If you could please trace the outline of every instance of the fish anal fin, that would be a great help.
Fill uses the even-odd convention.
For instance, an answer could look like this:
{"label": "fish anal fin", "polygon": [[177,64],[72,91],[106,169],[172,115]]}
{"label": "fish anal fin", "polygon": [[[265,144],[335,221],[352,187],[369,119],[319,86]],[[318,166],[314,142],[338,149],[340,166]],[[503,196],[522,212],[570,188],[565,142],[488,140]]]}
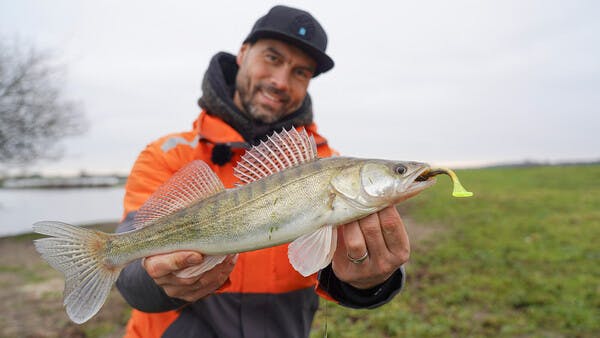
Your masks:
{"label": "fish anal fin", "polygon": [[316,231],[300,237],[288,245],[288,258],[292,266],[302,275],[306,277],[315,273],[326,267],[332,260],[337,244],[337,231],[333,226],[329,225],[320,228]]}
{"label": "fish anal fin", "polygon": [[223,261],[228,256],[224,255],[215,255],[213,256],[204,256],[203,260],[200,264],[189,267],[174,273],[177,277],[182,278],[189,278],[198,276],[205,272],[210,270]]}
{"label": "fish anal fin", "polygon": [[316,143],[313,137],[308,135],[304,128],[297,130],[293,128],[289,130],[283,130],[270,136],[258,145],[253,147],[244,154],[234,169],[234,175],[244,183],[249,183],[268,176],[287,168],[303,163],[311,161],[318,158]]}
{"label": "fish anal fin", "polygon": [[225,189],[221,181],[205,162],[200,160],[197,160],[190,163],[178,171],[160,187],[153,193],[136,214],[134,221],[134,228],[139,229],[151,224],[154,220],[173,213],[190,205],[195,202],[202,200]]}

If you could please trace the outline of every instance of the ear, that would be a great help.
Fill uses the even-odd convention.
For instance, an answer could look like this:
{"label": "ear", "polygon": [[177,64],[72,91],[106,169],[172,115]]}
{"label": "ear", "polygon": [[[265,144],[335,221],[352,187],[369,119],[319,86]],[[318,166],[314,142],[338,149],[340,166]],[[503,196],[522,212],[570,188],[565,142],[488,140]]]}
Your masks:
{"label": "ear", "polygon": [[239,68],[240,64],[241,65],[244,58],[250,47],[250,43],[244,43],[240,48],[236,57],[236,62]]}

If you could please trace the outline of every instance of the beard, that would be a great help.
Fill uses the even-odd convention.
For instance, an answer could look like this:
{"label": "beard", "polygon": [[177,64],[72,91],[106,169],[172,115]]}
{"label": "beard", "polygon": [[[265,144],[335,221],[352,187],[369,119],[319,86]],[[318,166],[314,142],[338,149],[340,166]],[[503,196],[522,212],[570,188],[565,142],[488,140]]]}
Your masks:
{"label": "beard", "polygon": [[[299,108],[302,102],[294,106],[289,95],[271,85],[261,83],[251,86],[249,79],[245,81],[239,78],[236,80],[236,87],[243,109],[254,119],[267,124],[274,123]],[[279,108],[277,108],[257,102],[257,96],[261,91],[279,99],[282,104]]]}

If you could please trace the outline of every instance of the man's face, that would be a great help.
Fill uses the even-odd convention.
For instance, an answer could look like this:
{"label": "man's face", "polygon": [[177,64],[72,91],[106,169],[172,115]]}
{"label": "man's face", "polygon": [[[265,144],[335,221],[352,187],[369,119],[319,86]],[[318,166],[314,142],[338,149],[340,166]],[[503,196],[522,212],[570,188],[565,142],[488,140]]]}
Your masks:
{"label": "man's face", "polygon": [[316,62],[304,52],[296,47],[281,41],[272,39],[260,39],[253,44],[243,44],[237,56],[237,62],[239,69],[236,79],[236,90],[234,96],[234,102],[237,107],[249,113],[252,117],[265,123],[272,123],[293,112],[300,107],[306,95],[309,83],[316,68]]}

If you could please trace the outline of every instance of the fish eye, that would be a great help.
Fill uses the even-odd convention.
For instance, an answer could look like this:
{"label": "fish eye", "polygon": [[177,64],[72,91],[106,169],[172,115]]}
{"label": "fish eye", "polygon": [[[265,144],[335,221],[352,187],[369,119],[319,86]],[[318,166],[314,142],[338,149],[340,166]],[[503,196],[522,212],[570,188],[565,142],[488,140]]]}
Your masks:
{"label": "fish eye", "polygon": [[406,166],[402,165],[403,164],[399,164],[395,166],[394,171],[399,175],[403,175],[405,174],[407,170]]}

